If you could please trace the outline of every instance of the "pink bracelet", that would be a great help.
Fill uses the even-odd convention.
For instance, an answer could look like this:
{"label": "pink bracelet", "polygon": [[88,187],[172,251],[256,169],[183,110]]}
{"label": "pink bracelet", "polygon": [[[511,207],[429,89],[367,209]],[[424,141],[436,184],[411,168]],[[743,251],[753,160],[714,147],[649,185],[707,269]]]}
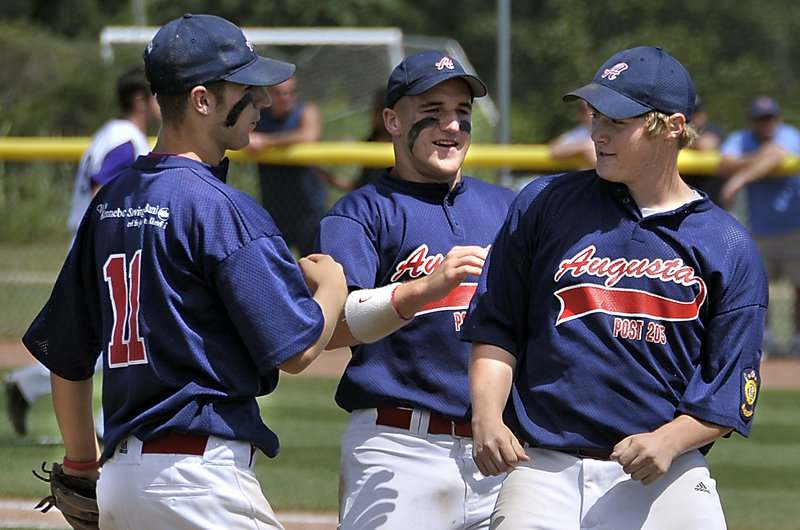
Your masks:
{"label": "pink bracelet", "polygon": [[393,289],[391,293],[391,297],[390,301],[393,308],[397,314],[401,319],[406,321],[410,321],[412,319],[404,317],[400,312],[397,306],[395,299],[395,293],[398,287],[399,287],[399,282],[398,285]]}
{"label": "pink bracelet", "polygon": [[62,462],[62,466],[74,470],[81,471],[86,470],[99,469],[99,461],[96,460],[91,462],[75,462],[71,460],[64,456]]}

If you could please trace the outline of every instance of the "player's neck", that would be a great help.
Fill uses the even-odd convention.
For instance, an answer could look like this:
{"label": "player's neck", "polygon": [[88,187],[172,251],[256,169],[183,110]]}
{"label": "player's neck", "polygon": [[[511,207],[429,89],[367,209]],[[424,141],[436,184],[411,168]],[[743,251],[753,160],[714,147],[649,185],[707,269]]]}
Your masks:
{"label": "player's neck", "polygon": [[674,209],[690,201],[694,195],[693,190],[681,179],[676,167],[675,171],[653,182],[640,182],[633,186],[628,187],[637,205],[641,208],[664,210]]}
{"label": "player's neck", "polygon": [[197,141],[192,137],[170,134],[162,129],[152,153],[157,154],[167,154],[186,157],[211,165],[217,165],[224,156],[224,152],[221,152],[217,149],[208,149],[200,147]]}

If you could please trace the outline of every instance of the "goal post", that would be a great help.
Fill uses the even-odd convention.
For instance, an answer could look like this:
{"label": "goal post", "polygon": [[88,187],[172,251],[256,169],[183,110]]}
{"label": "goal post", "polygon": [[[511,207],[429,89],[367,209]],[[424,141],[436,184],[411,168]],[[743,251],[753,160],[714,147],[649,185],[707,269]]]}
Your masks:
{"label": "goal post", "polygon": [[[377,95],[384,90],[391,71],[406,55],[429,48],[438,49],[453,56],[471,73],[475,71],[458,42],[452,39],[404,35],[397,27],[344,28],[330,27],[242,27],[243,32],[261,55],[297,64],[298,97],[301,102],[314,102],[322,110],[324,127],[322,139],[326,141],[357,141],[366,139],[371,131],[371,113]],[[115,58],[115,47],[136,45],[142,50],[160,28],[153,26],[106,26],[100,34],[101,53],[104,61],[113,62]],[[474,143],[492,143],[498,118],[497,110],[490,97],[476,99]]]}

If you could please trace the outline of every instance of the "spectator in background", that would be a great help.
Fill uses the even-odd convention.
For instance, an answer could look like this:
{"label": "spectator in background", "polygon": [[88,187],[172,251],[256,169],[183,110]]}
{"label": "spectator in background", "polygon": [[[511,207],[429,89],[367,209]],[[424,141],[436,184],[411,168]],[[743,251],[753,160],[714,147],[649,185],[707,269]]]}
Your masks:
{"label": "spectator in background", "polygon": [[[95,134],[83,155],[76,175],[71,212],[67,224],[71,231],[75,233],[92,199],[102,185],[106,184],[134,162],[137,156],[147,154],[151,148],[146,133],[160,121],[160,112],[156,98],[152,93],[143,69],[137,68],[127,72],[117,79],[117,96],[121,115],[105,123]],[[7,412],[15,431],[21,436],[27,433],[26,419],[29,408],[40,398],[51,392],[50,373],[46,367],[38,362],[11,372],[5,383]],[[97,421],[98,435],[102,438],[102,421]]]}
{"label": "spectator in background", "polygon": [[[579,169],[587,169],[594,168],[596,163],[595,146],[591,139],[591,113],[589,107],[583,102],[576,106],[576,116],[580,124],[556,137],[548,143],[550,157],[555,160],[562,160],[576,158],[582,160]],[[516,192],[520,191],[533,180],[543,175],[526,171],[520,174],[515,172],[512,187]]]}
{"label": "spectator in background", "polygon": [[596,160],[595,146],[591,139],[591,113],[585,102],[581,102],[576,106],[580,123],[580,125],[560,135],[549,143],[550,153],[551,157],[555,159],[565,159],[575,157],[580,157],[584,160],[584,169],[595,168]]}
{"label": "spectator in background", "polygon": [[[327,204],[323,173],[313,166],[258,164],[262,204],[270,213],[289,246],[293,247],[302,256],[312,253],[317,226],[325,212]],[[297,77],[293,76],[286,81],[267,89],[273,104],[267,108],[261,110],[260,119],[255,130],[250,137],[249,152],[258,153],[273,147],[284,147],[303,142],[317,142],[321,138],[323,127],[321,111],[316,104],[297,102]]]}
{"label": "spectator in background", "polygon": [[[708,111],[698,95],[695,105],[695,111],[692,122],[699,136],[688,149],[698,151],[713,151],[718,150],[724,138],[724,130],[720,124],[709,121]],[[720,175],[682,175],[683,180],[691,186],[707,193],[710,199],[722,207],[720,193],[725,181]]]}
{"label": "spectator in background", "polygon": [[[783,122],[778,104],[772,97],[761,95],[751,103],[749,114],[750,128],[734,131],[720,147],[722,158],[719,172],[728,178],[721,192],[721,200],[729,205],[741,190],[746,189],[748,210],[749,226],[766,266],[770,281],[786,276],[794,286],[794,312],[793,333],[789,353],[792,357],[800,357],[800,271],[800,174],[776,175],[775,171],[787,154],[800,156],[800,130]],[[774,333],[768,330],[765,336],[763,348],[766,354],[776,352]]]}
{"label": "spectator in background", "polygon": [[[385,88],[381,88],[376,92],[371,113],[371,125],[372,127],[370,135],[366,140],[368,142],[392,142],[392,137],[384,126],[383,114],[385,98]],[[364,167],[354,186],[358,188],[377,180],[384,171],[384,168],[368,167]]]}

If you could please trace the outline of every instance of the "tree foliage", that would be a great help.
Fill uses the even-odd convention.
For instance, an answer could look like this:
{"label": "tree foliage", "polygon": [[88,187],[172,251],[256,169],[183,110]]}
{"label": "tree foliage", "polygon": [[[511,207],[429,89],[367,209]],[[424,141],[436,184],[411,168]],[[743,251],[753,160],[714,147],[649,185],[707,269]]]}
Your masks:
{"label": "tree foliage", "polygon": [[[743,2],[732,0],[673,0],[669,2],[641,2],[637,0],[512,0],[511,53],[512,91],[512,142],[543,142],[571,125],[571,106],[561,103],[561,95],[591,80],[596,69],[614,52],[637,45],[659,45],[686,64],[713,118],[730,130],[744,125],[747,102],[760,93],[770,93],[782,103],[786,121],[800,123],[797,64],[800,57],[800,12],[790,0]],[[17,106],[38,120],[8,119],[8,109],[0,111],[1,134],[41,133],[69,134],[90,122],[99,122],[87,115],[109,109],[97,103],[100,80],[108,79],[96,49],[99,30],[105,24],[132,24],[131,1],[89,0],[23,0],[22,6],[0,6],[0,20],[6,20],[0,39],[0,53],[4,66],[0,80],[0,93],[7,105]],[[145,0],[148,24],[159,25],[186,12],[219,14],[243,26],[397,26],[407,34],[449,37],[459,41],[474,66],[493,92],[497,89],[497,3],[478,0],[412,2],[393,0],[338,0],[330,2],[295,0],[256,2],[249,0]]]}

